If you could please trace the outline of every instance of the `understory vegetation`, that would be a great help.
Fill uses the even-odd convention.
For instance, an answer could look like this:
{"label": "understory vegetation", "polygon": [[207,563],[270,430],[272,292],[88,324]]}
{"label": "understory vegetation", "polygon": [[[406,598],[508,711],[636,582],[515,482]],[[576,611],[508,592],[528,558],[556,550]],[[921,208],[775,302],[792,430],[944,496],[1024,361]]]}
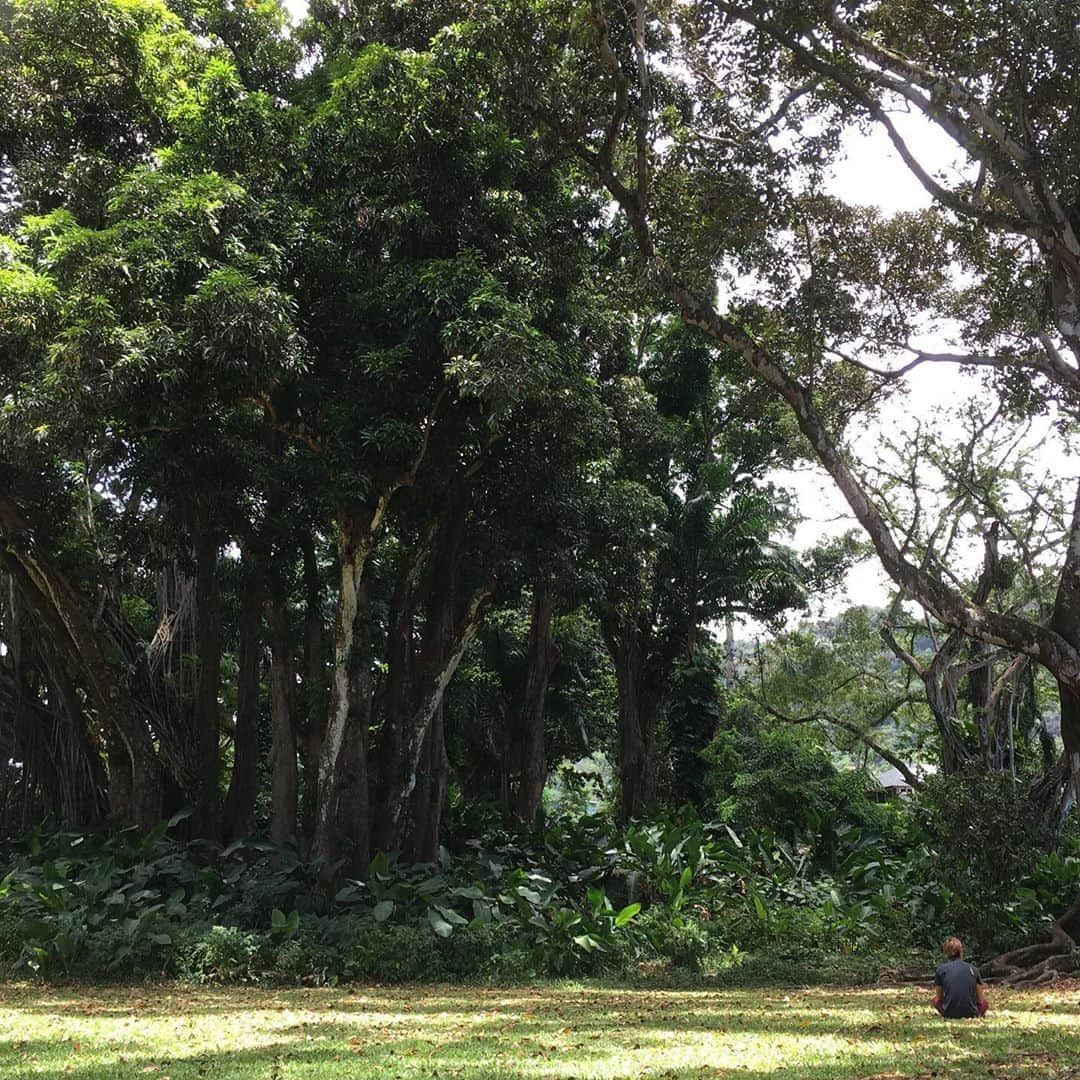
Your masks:
{"label": "understory vegetation", "polygon": [[[833,821],[827,847],[815,833],[738,832],[725,822],[702,822],[692,810],[620,828],[607,816],[557,817],[532,833],[508,833],[495,826],[453,852],[441,847],[435,863],[403,865],[377,854],[364,878],[329,881],[321,866],[299,860],[295,848],[253,838],[224,848],[172,839],[166,822],[144,837],[131,828],[113,836],[37,830],[6,855],[11,867],[0,884],[0,958],[10,974],[114,979],[171,976],[198,983],[270,982],[315,985],[354,981],[513,980],[536,975],[712,976],[735,981],[859,982],[907,972],[924,974],[943,935],[960,931],[976,957],[1004,950],[1043,931],[1080,886],[1080,839],[1071,832],[1056,851],[1039,853],[1017,829],[1015,809],[1003,791],[990,806],[974,797],[978,777],[958,777],[936,785],[918,805],[849,804],[847,820]],[[999,843],[989,855],[973,848],[971,815],[983,817],[993,809]]]}
{"label": "understory vegetation", "polygon": [[[1072,976],[1080,951],[1080,545],[1080,30],[1075,0],[844,0],[310,0],[1,0],[0,12],[0,963],[20,976],[313,984],[578,976],[848,980],[925,968],[941,936],[958,932],[989,975],[1019,985]],[[839,182],[870,131],[895,152],[919,198],[903,209]],[[882,571],[860,596],[852,571]]]}

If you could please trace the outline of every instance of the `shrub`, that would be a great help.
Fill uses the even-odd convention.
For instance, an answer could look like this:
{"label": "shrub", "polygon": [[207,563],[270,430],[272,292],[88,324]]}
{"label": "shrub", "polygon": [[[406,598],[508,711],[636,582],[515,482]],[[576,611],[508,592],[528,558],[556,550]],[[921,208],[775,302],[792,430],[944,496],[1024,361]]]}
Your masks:
{"label": "shrub", "polygon": [[[1024,885],[1036,871],[1049,840],[1033,822],[1025,791],[1006,775],[969,770],[950,776],[937,776],[928,781],[918,799],[928,838],[926,875],[939,883],[939,915],[944,924],[964,938],[971,952],[996,952],[1025,938],[1048,917],[1034,889]],[[1048,870],[1052,865],[1043,858],[1042,865]]]}
{"label": "shrub", "polygon": [[408,982],[431,981],[445,978],[447,974],[446,962],[436,943],[436,937],[430,928],[411,925],[391,925],[366,921],[355,924],[344,965],[348,977],[385,982]]}
{"label": "shrub", "polygon": [[182,978],[199,983],[255,982],[260,972],[260,947],[262,943],[258,935],[233,926],[213,925],[182,943],[178,951],[178,969]]}
{"label": "shrub", "polygon": [[838,840],[845,828],[870,829],[880,834],[887,829],[892,812],[868,800],[866,776],[858,771],[840,771],[823,748],[813,743],[807,734],[791,727],[757,723],[751,714],[742,716],[743,723],[720,731],[704,754],[711,765],[708,780],[714,811],[740,833],[749,833],[767,823],[769,830],[792,845],[809,844],[815,860],[827,865],[836,860]]}
{"label": "shrub", "polygon": [[635,933],[647,943],[651,953],[667,962],[674,968],[695,972],[701,970],[713,944],[708,928],[709,924],[661,905],[657,905],[647,910],[636,920]]}

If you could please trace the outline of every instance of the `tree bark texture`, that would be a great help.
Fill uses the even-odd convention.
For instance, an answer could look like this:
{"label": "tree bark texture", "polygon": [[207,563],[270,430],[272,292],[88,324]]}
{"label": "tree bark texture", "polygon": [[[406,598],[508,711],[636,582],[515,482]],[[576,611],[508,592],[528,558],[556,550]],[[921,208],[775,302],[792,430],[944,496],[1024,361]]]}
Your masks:
{"label": "tree bark texture", "polygon": [[316,554],[315,539],[311,532],[304,532],[301,537],[305,602],[304,633],[304,666],[303,703],[305,727],[302,735],[301,756],[303,767],[302,801],[304,818],[302,831],[305,848],[312,835],[318,795],[318,773],[320,752],[327,712],[327,699],[325,693],[325,667],[323,649],[322,586]]}
{"label": "tree bark texture", "polygon": [[205,507],[194,502],[188,512],[196,563],[196,644],[199,664],[193,715],[194,740],[197,750],[196,801],[192,824],[193,835],[212,841],[220,840],[220,759],[221,611],[218,571],[219,539],[207,521],[208,514]]}
{"label": "tree bark texture", "polygon": [[624,620],[605,634],[616,670],[618,710],[617,727],[619,769],[621,791],[620,820],[624,823],[655,806],[655,731],[662,700],[661,692],[649,675],[640,629]]}
{"label": "tree bark texture", "polygon": [[[1080,482],[1078,482],[1071,521],[1069,539],[1050,624],[1052,629],[1065,640],[1080,648]],[[1052,672],[1057,676],[1061,710],[1061,733],[1072,782],[1074,800],[1080,797],[1080,686],[1067,669]]]}
{"label": "tree bark texture", "polygon": [[417,665],[414,626],[417,597],[417,578],[429,555],[436,532],[434,528],[403,558],[391,598],[388,623],[386,688],[383,703],[383,719],[379,729],[377,768],[374,796],[378,810],[373,819],[373,849],[389,853],[400,850],[403,821],[400,816],[394,816],[390,809],[404,772],[404,730],[411,711]]}
{"label": "tree bark texture", "polygon": [[513,759],[519,771],[511,809],[514,820],[530,826],[537,818],[547,777],[544,730],[544,705],[549,679],[558,661],[558,654],[552,635],[553,591],[549,583],[537,584],[534,591],[529,638],[525,689],[512,749]]}
{"label": "tree bark texture", "polygon": [[239,610],[236,691],[236,714],[233,744],[233,764],[230,782],[223,808],[223,838],[227,844],[250,835],[254,828],[258,780],[260,699],[260,674],[262,655],[262,613],[264,597],[264,581],[261,571],[250,563],[250,556],[244,556],[249,565],[244,584]]}
{"label": "tree bark texture", "polygon": [[[449,779],[449,763],[445,746],[443,700],[444,682],[426,714],[410,711],[399,737],[399,754],[388,780],[391,804],[389,819],[401,851],[413,862],[433,861],[437,852],[442,809]],[[452,490],[440,520],[425,604],[425,618],[416,677],[416,707],[439,685],[453,641],[461,581],[461,564],[467,509],[464,491]]]}
{"label": "tree bark texture", "polygon": [[267,611],[271,648],[270,686],[271,706],[271,745],[269,757],[271,785],[270,818],[270,838],[276,845],[296,836],[298,800],[298,774],[295,723],[296,707],[296,683],[292,635],[285,598],[276,590],[272,590],[267,606]]}
{"label": "tree bark texture", "polygon": [[[444,650],[440,669],[426,673],[426,689],[421,692],[407,728],[405,744],[405,763],[408,770],[403,784],[397,791],[388,809],[399,819],[403,819],[412,799],[413,790],[419,779],[424,744],[433,721],[441,708],[446,689],[463,657],[483,623],[495,586],[492,581],[474,590],[455,629],[449,646]],[[429,808],[429,815],[423,827],[429,836],[437,832],[441,821],[442,803],[429,796],[424,804]],[[443,740],[441,720],[433,744],[435,754],[433,767],[436,772],[443,769],[442,790],[445,795],[446,770],[438,755],[438,746]]]}
{"label": "tree bark texture", "polygon": [[[320,750],[318,792],[312,855],[322,861],[325,873],[329,873],[337,853],[339,834],[338,822],[339,800],[347,765],[346,744],[350,725],[366,714],[366,703],[356,700],[371,676],[357,678],[359,667],[370,668],[370,660],[365,645],[370,629],[363,623],[366,616],[366,585],[363,579],[367,558],[376,543],[371,528],[366,528],[353,509],[343,515],[339,528],[338,557],[339,587],[334,631],[331,693],[325,733]],[[359,744],[366,753],[366,740]]]}

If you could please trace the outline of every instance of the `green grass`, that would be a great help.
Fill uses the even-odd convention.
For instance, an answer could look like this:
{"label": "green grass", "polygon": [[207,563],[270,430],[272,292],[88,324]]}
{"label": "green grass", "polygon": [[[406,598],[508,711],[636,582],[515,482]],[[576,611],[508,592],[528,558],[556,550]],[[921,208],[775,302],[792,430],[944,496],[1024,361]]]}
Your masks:
{"label": "green grass", "polygon": [[507,988],[424,987],[321,989],[194,988],[174,985],[140,988],[44,988],[27,984],[0,985],[0,1076],[176,1080],[203,1078],[410,1078],[668,1077],[888,1078],[897,1077],[1080,1077],[1080,994],[1075,986],[1039,993],[992,992],[992,1013],[988,1020],[947,1023],[930,1014],[926,988],[707,990],[663,990],[553,984]]}

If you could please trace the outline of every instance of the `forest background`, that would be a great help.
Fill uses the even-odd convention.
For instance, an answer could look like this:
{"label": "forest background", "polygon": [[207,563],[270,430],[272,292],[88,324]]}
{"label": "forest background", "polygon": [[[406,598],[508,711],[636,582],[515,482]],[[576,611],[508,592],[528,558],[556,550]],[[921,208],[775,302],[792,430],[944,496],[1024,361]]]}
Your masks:
{"label": "forest background", "polygon": [[[0,820],[5,838],[4,958],[40,972],[166,971],[202,978],[343,979],[651,969],[878,971],[957,929],[1003,978],[1048,981],[1072,970],[1080,904],[1080,855],[1072,804],[1080,772],[1080,511],[1071,451],[1080,374],[1075,5],[854,3],[317,3],[293,26],[277,2],[21,0],[1,5],[0,490]],[[846,138],[882,132],[929,197],[926,208],[889,214],[829,188]],[[798,548],[799,507],[782,481],[809,464],[826,476],[860,528]],[[892,582],[885,602],[798,622],[859,561],[873,558]],[[946,423],[915,405],[916,424],[893,425],[913,372],[967,372]],[[899,109],[955,148],[955,168],[924,162]],[[732,640],[742,620],[769,629],[753,649]]]}

